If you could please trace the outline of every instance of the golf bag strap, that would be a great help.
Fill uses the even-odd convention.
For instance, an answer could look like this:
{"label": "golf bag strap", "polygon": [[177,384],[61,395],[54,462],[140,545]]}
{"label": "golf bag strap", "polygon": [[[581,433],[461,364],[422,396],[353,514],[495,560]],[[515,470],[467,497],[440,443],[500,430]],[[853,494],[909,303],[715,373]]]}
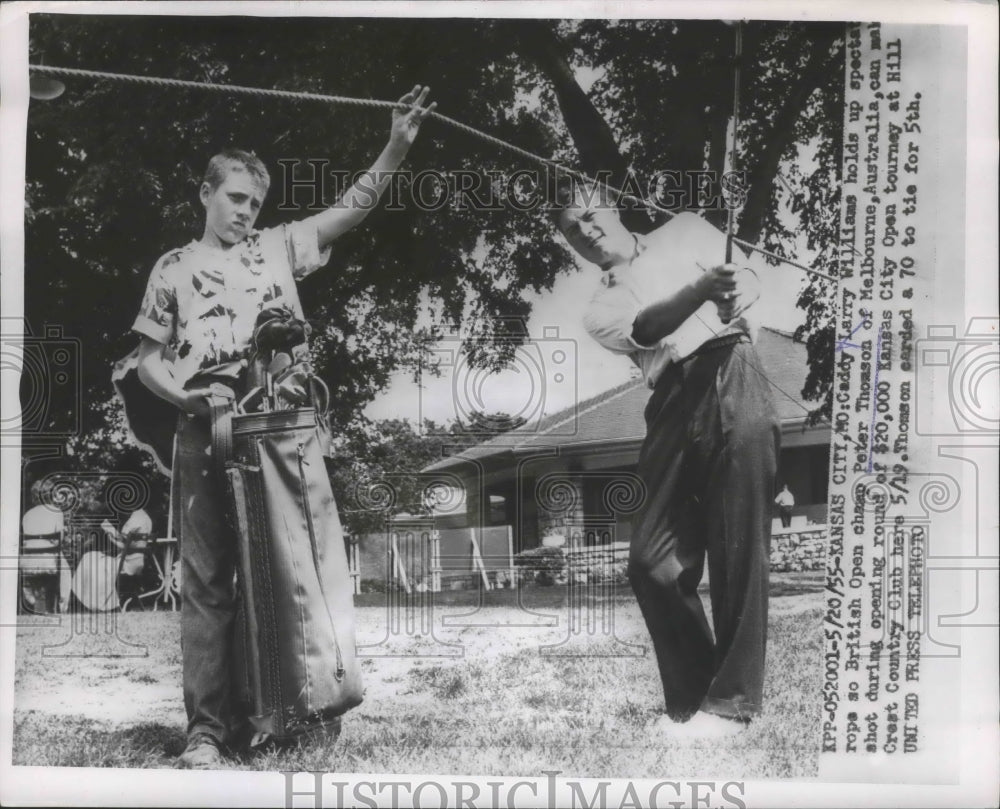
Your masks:
{"label": "golf bag strap", "polygon": [[226,466],[233,458],[233,439],[232,428],[233,406],[234,400],[220,395],[212,395],[207,397],[210,409],[212,452],[219,473],[224,475]]}

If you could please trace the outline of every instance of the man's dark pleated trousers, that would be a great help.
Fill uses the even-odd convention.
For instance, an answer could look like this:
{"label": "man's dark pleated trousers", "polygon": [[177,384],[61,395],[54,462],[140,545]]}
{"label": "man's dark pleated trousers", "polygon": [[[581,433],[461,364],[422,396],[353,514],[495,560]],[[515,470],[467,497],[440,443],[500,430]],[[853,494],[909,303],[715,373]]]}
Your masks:
{"label": "man's dark pleated trousers", "polygon": [[[770,390],[753,347],[745,336],[740,342],[703,347],[697,355],[669,366],[658,381],[645,411],[647,430],[637,469],[647,488],[647,501],[635,524],[630,549],[629,576],[653,642],[663,686],[668,716],[683,721],[700,709],[729,718],[748,719],[761,709],[766,647],[771,506],[781,433]],[[708,559],[714,640],[697,590]]]}

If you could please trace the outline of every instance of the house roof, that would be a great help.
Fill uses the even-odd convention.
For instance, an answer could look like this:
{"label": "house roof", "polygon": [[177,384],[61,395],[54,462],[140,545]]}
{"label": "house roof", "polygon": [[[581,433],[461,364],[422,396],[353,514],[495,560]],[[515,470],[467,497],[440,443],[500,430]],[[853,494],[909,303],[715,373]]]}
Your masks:
{"label": "house roof", "polygon": [[[427,467],[424,471],[440,471],[470,460],[483,460],[533,448],[560,446],[566,448],[585,445],[594,446],[641,440],[646,432],[643,412],[651,392],[642,379],[637,378],[618,385],[595,396],[545,417],[539,422],[526,424],[442,459]],[[799,421],[814,407],[804,402],[801,393],[807,373],[806,348],[789,333],[763,326],[759,331],[756,346],[762,369],[772,386],[772,394],[779,417],[783,425]]]}

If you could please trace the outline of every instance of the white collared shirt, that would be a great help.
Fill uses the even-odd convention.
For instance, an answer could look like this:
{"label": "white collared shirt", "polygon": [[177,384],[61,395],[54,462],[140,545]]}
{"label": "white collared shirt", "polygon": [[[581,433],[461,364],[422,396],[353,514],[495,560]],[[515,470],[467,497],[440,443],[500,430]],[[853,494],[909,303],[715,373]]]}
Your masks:
{"label": "white collared shirt", "polygon": [[[584,316],[584,326],[594,339],[613,352],[628,355],[641,370],[647,385],[652,388],[669,363],[679,361],[693,353],[706,341],[722,335],[743,331],[755,340],[757,325],[748,311],[727,325],[721,322],[715,302],[708,301],[704,304],[677,329],[652,346],[641,346],[632,337],[633,324],[639,313],[648,306],[674,295],[684,287],[696,281],[704,271],[724,262],[726,237],[722,232],[693,213],[681,213],[651,233],[637,238],[639,251],[631,262],[606,270]],[[734,262],[743,265],[751,264],[741,256],[734,256]]]}

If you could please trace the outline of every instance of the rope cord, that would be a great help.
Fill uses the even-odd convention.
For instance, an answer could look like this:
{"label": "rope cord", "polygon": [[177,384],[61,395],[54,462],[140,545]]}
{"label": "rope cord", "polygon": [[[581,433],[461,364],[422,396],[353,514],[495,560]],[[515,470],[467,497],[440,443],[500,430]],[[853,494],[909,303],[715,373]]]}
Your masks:
{"label": "rope cord", "polygon": [[[398,109],[400,102],[295,91],[193,81],[179,79],[107,72],[55,66],[28,64],[29,71],[40,74],[114,81],[167,88],[172,87],[291,100],[321,102],[336,105],[354,106],[375,109]],[[671,217],[677,215],[653,201],[627,192],[608,183],[562,165],[554,160],[536,154],[448,116],[433,111],[426,116],[435,119],[446,125],[538,164],[553,168],[590,185],[600,186],[615,194],[619,200],[626,200]],[[733,237],[732,242],[774,260],[791,265],[807,273],[835,282],[834,277],[740,239]]]}

